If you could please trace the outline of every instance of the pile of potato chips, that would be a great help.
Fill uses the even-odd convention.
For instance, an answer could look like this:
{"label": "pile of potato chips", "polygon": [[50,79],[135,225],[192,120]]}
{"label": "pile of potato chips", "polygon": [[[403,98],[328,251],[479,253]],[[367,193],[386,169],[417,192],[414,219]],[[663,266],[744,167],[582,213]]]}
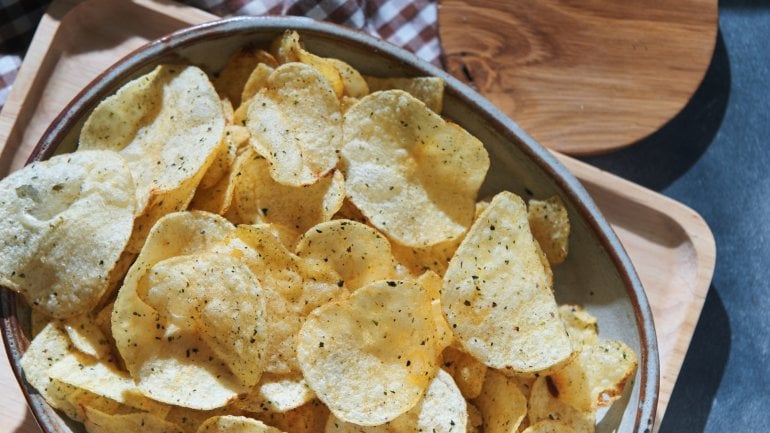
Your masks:
{"label": "pile of potato chips", "polygon": [[268,51],[249,49],[236,53],[214,78],[195,66],[163,65],[128,83],[97,106],[82,129],[77,151],[28,166],[0,182],[0,283],[20,293],[32,307],[34,338],[21,361],[27,381],[52,405],[93,432],[519,432],[594,432],[597,410],[618,399],[636,368],[636,356],[624,343],[599,339],[596,319],[579,306],[555,304],[551,267],[566,259],[569,233],[568,213],[558,197],[527,203],[508,191],[478,202],[477,194],[490,165],[482,142],[441,115],[444,82],[436,78],[367,78],[342,61],[307,53],[295,32],[285,32]]}

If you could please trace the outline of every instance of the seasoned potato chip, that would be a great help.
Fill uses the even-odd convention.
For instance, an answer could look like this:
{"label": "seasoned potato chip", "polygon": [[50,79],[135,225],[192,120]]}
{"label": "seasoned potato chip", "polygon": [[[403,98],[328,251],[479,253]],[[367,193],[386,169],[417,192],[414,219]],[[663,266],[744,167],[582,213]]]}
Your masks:
{"label": "seasoned potato chip", "polygon": [[595,430],[595,412],[591,411],[582,411],[566,403],[559,399],[559,391],[552,382],[550,376],[543,375],[537,378],[533,384],[528,405],[528,417],[532,426],[543,420],[557,420],[569,426],[577,433],[593,433]]}
{"label": "seasoned potato chip", "polygon": [[314,184],[321,177],[333,170],[337,163],[337,153],[341,146],[342,131],[339,101],[325,79],[312,67],[299,63],[288,63],[276,69],[268,78],[268,87],[261,89],[249,102],[245,125],[251,134],[250,143],[258,153],[268,160],[271,177],[277,182],[285,185],[298,186]]}
{"label": "seasoned potato chip", "polygon": [[567,210],[559,196],[554,196],[544,201],[531,199],[528,203],[528,218],[532,233],[542,248],[550,264],[554,265],[562,263],[567,258],[570,226]]}
{"label": "seasoned potato chip", "polygon": [[[137,252],[151,227],[158,218],[167,213],[184,208],[192,198],[195,187],[216,154],[224,125],[220,100],[215,101],[214,91],[203,72],[193,67],[158,66],[155,71],[128,84],[98,106],[87,121],[81,134],[79,149],[102,148],[118,150],[128,163],[137,186],[137,216],[131,241],[128,246],[129,251]],[[119,116],[128,119],[118,127],[112,119]],[[194,153],[186,148],[190,141],[197,142]],[[180,107],[195,106],[196,110],[180,109]]]}
{"label": "seasoned potato chip", "polygon": [[98,360],[111,361],[113,357],[112,348],[108,338],[99,327],[94,318],[89,315],[83,315],[70,318],[62,321],[62,326],[75,349]]}
{"label": "seasoned potato chip", "polygon": [[554,420],[542,420],[530,426],[522,432],[525,433],[575,433],[574,429],[568,425],[560,421]]}
{"label": "seasoned potato chip", "polygon": [[520,391],[515,378],[509,377],[496,370],[489,370],[486,376],[481,393],[474,401],[482,415],[484,422],[484,433],[513,433],[517,432],[520,424],[526,415],[527,411],[527,401],[525,397]]}
{"label": "seasoned potato chip", "polygon": [[48,373],[49,369],[64,357],[71,353],[71,343],[65,332],[55,323],[48,323],[32,341],[20,361],[25,378],[51,406],[68,414],[78,414],[76,408],[67,400],[67,396],[76,391],[75,387],[53,379]]}
{"label": "seasoned potato chip", "polygon": [[286,374],[299,371],[296,350],[296,337],[307,315],[314,309],[346,294],[339,276],[326,264],[320,261],[305,260],[289,252],[274,234],[270,225],[258,225],[252,226],[242,225],[237,228],[237,236],[221,250],[238,256],[251,270],[258,280],[265,294],[268,318],[267,331],[269,338],[266,354],[265,372],[280,374]]}
{"label": "seasoned potato chip", "polygon": [[58,381],[109,399],[119,403],[163,417],[169,412],[170,406],[151,400],[140,393],[131,377],[124,372],[118,370],[115,366],[103,361],[98,361],[84,354],[72,352],[60,358],[48,371],[49,377]]}
{"label": "seasoned potato chip", "polygon": [[458,126],[446,122],[439,116],[427,109],[424,104],[403,91],[394,90],[375,93],[364,98],[344,115],[344,139],[342,154],[348,196],[374,226],[400,244],[413,247],[425,247],[458,238],[463,235],[473,221],[476,195],[489,167],[489,157],[481,142]]}
{"label": "seasoned potato chip", "polygon": [[235,407],[251,412],[285,412],[301,406],[309,402],[315,398],[315,394],[309,387],[301,374],[278,375],[267,373],[262,375],[260,382],[246,396],[241,396],[235,402]]}
{"label": "seasoned potato chip", "polygon": [[575,351],[581,350],[584,346],[599,343],[597,324],[596,318],[586,311],[582,306],[576,305],[562,305],[558,308],[560,316],[566,327],[572,346]]}
{"label": "seasoned potato chip", "polygon": [[440,351],[452,344],[454,340],[454,335],[445,318],[441,307],[440,294],[443,282],[442,278],[432,271],[426,271],[416,280],[428,293],[431,298],[432,313],[436,324],[437,334],[437,346]]}
{"label": "seasoned potato chip", "polygon": [[333,90],[336,96],[342,96],[345,88],[340,72],[334,64],[328,59],[323,58],[306,51],[302,46],[300,42],[300,38],[297,32],[287,30],[281,38],[274,41],[272,51],[279,63],[300,62],[314,68],[319,73],[324,77]]}
{"label": "seasoned potato chip", "polygon": [[490,367],[504,369],[514,372],[536,372],[556,366],[570,358],[572,350],[564,325],[559,317],[556,303],[543,266],[537,254],[536,243],[528,229],[526,207],[520,198],[511,193],[504,192],[497,195],[471,228],[451,262],[445,276],[441,300],[445,315],[456,336],[469,353]]}
{"label": "seasoned potato chip", "polygon": [[[226,136],[230,146],[227,148],[232,150],[232,155],[233,159],[226,171],[221,177],[216,184],[208,188],[204,188],[201,186],[197,189],[189,207],[193,210],[201,210],[223,215],[227,213],[231,208],[237,178],[239,177],[239,168],[247,158],[246,153],[252,152],[248,143],[248,131],[243,127],[238,127],[234,126],[227,129]],[[234,217],[233,222],[240,222]],[[243,147],[243,143],[248,144]]]}
{"label": "seasoned potato chip", "polygon": [[583,411],[595,410],[599,407],[608,405],[619,398],[622,394],[626,381],[636,372],[637,362],[635,354],[627,345],[618,341],[599,341],[598,343],[584,346],[578,356],[561,369],[550,375],[553,387],[557,390],[557,398],[573,407]]}
{"label": "seasoned potato chip", "polygon": [[291,228],[300,233],[319,223],[329,220],[341,206],[345,195],[344,179],[340,171],[335,171],[321,178],[314,184],[300,187],[283,185],[273,180],[270,174],[268,161],[252,151],[248,151],[244,155],[249,154],[238,165],[235,181],[233,200],[240,222],[248,224],[270,222]]}
{"label": "seasoned potato chip", "polygon": [[255,414],[255,417],[261,420],[267,424],[289,433],[322,433],[330,414],[328,408],[322,403],[316,399],[304,405],[286,412],[265,412]]}
{"label": "seasoned potato chip", "polygon": [[326,424],[325,433],[404,433],[421,432],[444,433],[466,432],[469,417],[467,404],[450,375],[440,369],[426,391],[423,399],[407,412],[393,420],[384,424],[375,426],[361,426],[345,422],[331,416]]}
{"label": "seasoned potato chip", "polygon": [[281,430],[275,428],[267,425],[261,421],[251,418],[240,416],[225,415],[213,417],[203,423],[198,430],[198,433],[281,433]]}
{"label": "seasoned potato chip", "polygon": [[261,64],[270,67],[277,67],[278,63],[271,54],[261,49],[245,48],[235,53],[229,58],[228,62],[213,82],[214,86],[219,93],[231,101],[234,106],[239,106],[242,102],[241,96],[242,92],[254,70]]}
{"label": "seasoned potato chip", "polygon": [[205,189],[210,188],[215,185],[230,172],[236,158],[236,152],[243,144],[247,143],[249,137],[248,132],[245,127],[237,125],[226,126],[220,149],[213,163],[207,170],[198,187]]}
{"label": "seasoned potato chip", "polygon": [[353,291],[374,281],[394,278],[394,265],[389,242],[386,238],[369,226],[350,220],[333,220],[312,227],[302,236],[296,248],[297,255],[304,257],[322,261],[328,263],[340,276],[349,290]]}
{"label": "seasoned potato chip", "polygon": [[326,61],[336,68],[342,80],[344,90],[343,95],[353,98],[361,98],[369,94],[370,92],[367,82],[361,74],[354,68],[347,63],[341,60],[332,58],[327,58]]}
{"label": "seasoned potato chip", "polygon": [[263,88],[267,87],[268,85],[270,75],[274,72],[276,66],[271,66],[260,62],[253,70],[243,88],[241,95],[241,107],[246,107],[249,100]]}
{"label": "seasoned potato chip", "polygon": [[92,151],[56,156],[46,161],[34,163],[15,172],[0,182],[0,284],[21,294],[31,307],[53,318],[64,318],[86,313],[94,308],[108,289],[110,272],[115,266],[131,234],[135,202],[133,181],[126,165],[115,152]]}
{"label": "seasoned potato chip", "polygon": [[85,422],[85,407],[91,407],[107,414],[128,413],[136,412],[136,409],[126,406],[108,398],[103,397],[82,389],[77,389],[67,396],[67,401],[76,409],[77,413],[72,415],[68,414],[67,415],[80,422]]}
{"label": "seasoned potato chip", "polygon": [[437,336],[428,293],[414,281],[379,281],[359,289],[347,300],[331,302],[313,311],[301,329],[297,351],[300,367],[310,386],[338,419],[361,425],[377,425],[392,420],[411,408],[420,400],[438,368],[438,355],[435,342]]}
{"label": "seasoned potato chip", "polygon": [[443,359],[442,368],[448,372],[452,377],[465,398],[469,399],[473,399],[479,396],[483,387],[488,368],[483,364],[468,354],[459,349],[450,346],[444,349],[442,356]]}
{"label": "seasoned potato chip", "polygon": [[106,413],[98,409],[86,406],[85,409],[85,419],[84,423],[87,431],[90,433],[134,433],[138,432],[147,433],[183,433],[180,427],[152,414],[144,412],[113,414]]}
{"label": "seasoned potato chip", "polygon": [[420,100],[435,113],[440,114],[443,108],[443,97],[445,84],[443,79],[436,77],[394,78],[383,78],[368,76],[364,76],[365,80],[371,92],[395,89],[403,90]]}
{"label": "seasoned potato chip", "polygon": [[[245,393],[258,382],[261,371],[260,359],[265,347],[265,324],[264,301],[260,288],[250,270],[232,256],[206,252],[233,235],[236,230],[229,222],[213,214],[195,212],[171,214],[161,219],[152,230],[144,247],[128,274],[115,302],[112,320],[113,337],[127,368],[143,393],[156,400],[203,410],[216,408],[224,405],[241,393]],[[179,303],[172,300],[183,293],[187,302]],[[182,384],[194,383],[193,388]],[[219,360],[213,364],[208,358]]]}
{"label": "seasoned potato chip", "polygon": [[193,197],[194,190],[217,154],[226,125],[220,99],[204,72],[193,66],[161,65],[151,72],[128,83],[98,105],[86,121],[80,135],[78,150],[101,149],[118,151],[130,168],[136,187],[137,204],[134,231],[128,250],[138,252],[150,229],[159,218],[168,213],[184,209]]}
{"label": "seasoned potato chip", "polygon": [[185,433],[197,433],[201,425],[212,417],[227,415],[232,415],[239,416],[245,414],[232,406],[226,406],[218,409],[202,411],[173,405],[165,419],[167,421],[178,426]]}

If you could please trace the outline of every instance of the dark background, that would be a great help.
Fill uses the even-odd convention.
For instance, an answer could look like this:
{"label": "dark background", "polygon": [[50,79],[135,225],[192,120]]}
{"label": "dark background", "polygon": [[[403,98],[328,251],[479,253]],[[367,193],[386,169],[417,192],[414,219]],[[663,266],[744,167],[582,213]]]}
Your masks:
{"label": "dark background", "polygon": [[714,56],[703,82],[689,104],[661,130],[631,147],[609,155],[587,158],[583,160],[678,200],[700,213],[713,231],[717,246],[716,269],[702,313],[660,429],[660,433],[717,432],[770,432],[770,243],[770,88],[770,1],[719,1],[719,31]]}

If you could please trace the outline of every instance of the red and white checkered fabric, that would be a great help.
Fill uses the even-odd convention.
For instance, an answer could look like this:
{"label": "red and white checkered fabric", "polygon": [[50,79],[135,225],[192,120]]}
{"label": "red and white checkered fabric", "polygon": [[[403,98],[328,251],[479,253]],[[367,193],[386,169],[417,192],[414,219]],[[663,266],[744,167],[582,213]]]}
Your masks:
{"label": "red and white checkered fabric", "polygon": [[[267,0],[263,1],[247,0],[180,0],[185,4],[205,10],[222,17],[238,15],[284,15],[305,16],[321,21],[328,21],[360,30],[413,52],[422,59],[439,65],[441,49],[438,32],[438,15],[437,0]],[[0,0],[0,108],[4,103],[21,64],[21,60],[49,0]]]}

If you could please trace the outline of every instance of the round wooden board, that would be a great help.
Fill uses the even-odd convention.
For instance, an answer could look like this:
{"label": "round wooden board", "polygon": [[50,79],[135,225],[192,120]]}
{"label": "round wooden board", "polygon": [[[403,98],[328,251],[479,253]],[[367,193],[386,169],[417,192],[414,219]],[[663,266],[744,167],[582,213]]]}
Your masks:
{"label": "round wooden board", "polygon": [[545,146],[566,153],[580,155],[603,153],[632,144],[657,130],[684,107],[701,82],[710,62],[715,45],[718,23],[717,0],[685,0],[671,1],[649,0],[439,0],[439,28],[447,69],[456,77],[472,85]]}

